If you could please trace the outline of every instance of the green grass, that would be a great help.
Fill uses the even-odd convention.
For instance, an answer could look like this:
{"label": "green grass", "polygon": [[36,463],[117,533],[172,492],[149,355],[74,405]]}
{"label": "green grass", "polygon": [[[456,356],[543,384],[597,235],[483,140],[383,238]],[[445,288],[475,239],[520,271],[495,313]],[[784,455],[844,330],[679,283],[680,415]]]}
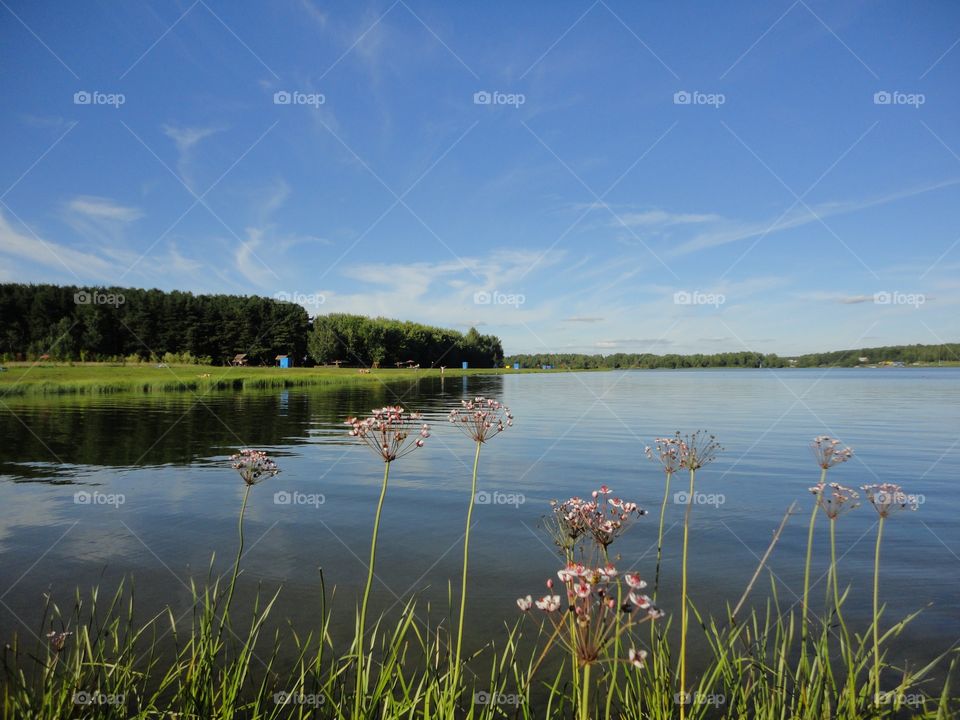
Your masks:
{"label": "green grass", "polygon": [[[376,369],[362,374],[355,368],[338,368],[328,367],[283,369],[271,367],[230,367],[190,365],[175,365],[160,367],[150,364],[128,365],[97,363],[45,363],[41,364],[9,363],[5,372],[0,372],[0,398],[16,396],[76,394],[147,393],[305,387],[318,385],[379,383],[441,377],[440,369]],[[516,370],[500,368],[455,369],[447,368],[442,377],[449,379],[467,376],[498,374],[502,375],[564,371],[558,370],[544,371],[537,369]]]}

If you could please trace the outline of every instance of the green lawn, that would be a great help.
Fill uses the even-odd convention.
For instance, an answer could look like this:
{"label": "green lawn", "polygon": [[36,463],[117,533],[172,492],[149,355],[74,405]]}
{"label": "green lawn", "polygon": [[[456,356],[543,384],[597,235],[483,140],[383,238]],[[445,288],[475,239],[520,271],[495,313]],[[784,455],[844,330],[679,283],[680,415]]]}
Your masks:
{"label": "green lawn", "polygon": [[[348,383],[376,383],[440,376],[440,369],[376,369],[368,373],[360,373],[357,368],[319,367],[315,368],[233,367],[187,365],[173,365],[162,367],[153,364],[125,365],[102,363],[8,363],[0,374],[0,398],[21,395],[134,392],[141,393],[285,387]],[[447,368],[443,377],[461,377],[465,375],[513,374],[562,371],[522,370],[481,368],[465,370]]]}

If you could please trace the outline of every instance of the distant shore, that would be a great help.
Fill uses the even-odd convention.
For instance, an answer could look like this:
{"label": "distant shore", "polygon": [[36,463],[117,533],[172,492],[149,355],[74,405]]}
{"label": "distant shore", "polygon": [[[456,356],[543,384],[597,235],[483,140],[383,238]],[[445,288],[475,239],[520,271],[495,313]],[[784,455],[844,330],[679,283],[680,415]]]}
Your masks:
{"label": "distant shore", "polygon": [[[293,368],[212,366],[171,364],[51,363],[14,362],[2,364],[6,371],[0,372],[0,398],[43,395],[190,392],[205,392],[213,390],[241,390],[302,387],[322,385],[383,383],[442,377],[440,369],[372,369],[368,372],[359,368],[335,367]],[[574,370],[530,368],[518,370],[502,368],[446,368],[442,374],[443,378],[458,378],[466,376],[570,372]]]}
{"label": "distant shore", "polygon": [[[239,367],[175,364],[51,363],[14,362],[1,365],[6,370],[0,373],[0,399],[26,396],[99,395],[121,393],[139,394],[287,388],[333,385],[383,383],[433,378],[459,378],[467,376],[535,374],[574,372],[598,372],[624,370],[642,370],[646,368],[524,368],[519,370],[510,368],[446,368],[441,375],[440,368],[418,369],[372,369],[368,372],[359,368],[325,366],[309,368]],[[938,368],[937,364],[920,364],[903,367],[859,366],[860,369],[901,370]],[[677,368],[676,371],[723,370],[757,371],[753,368],[704,367],[700,368]],[[826,369],[830,366],[801,368],[785,367],[776,370],[809,369]],[[943,363],[942,367],[957,367],[960,363]],[[831,369],[852,369],[843,367],[835,367]]]}

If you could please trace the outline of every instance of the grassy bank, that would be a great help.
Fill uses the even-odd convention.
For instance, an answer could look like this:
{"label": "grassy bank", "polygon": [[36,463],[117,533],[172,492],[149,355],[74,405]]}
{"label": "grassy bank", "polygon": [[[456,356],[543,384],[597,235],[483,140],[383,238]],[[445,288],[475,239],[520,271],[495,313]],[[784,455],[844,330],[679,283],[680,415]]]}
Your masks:
{"label": "grassy bank", "polygon": [[[129,365],[98,363],[14,363],[4,365],[6,372],[0,372],[0,398],[30,395],[183,392],[205,392],[215,390],[234,390],[301,387],[319,385],[393,382],[442,377],[440,369],[377,369],[362,373],[358,369],[329,367],[303,368],[218,367],[197,365],[172,365],[161,367],[149,364]],[[464,376],[550,372],[537,369],[517,370],[498,368],[458,369],[446,368],[443,378],[459,378]]]}

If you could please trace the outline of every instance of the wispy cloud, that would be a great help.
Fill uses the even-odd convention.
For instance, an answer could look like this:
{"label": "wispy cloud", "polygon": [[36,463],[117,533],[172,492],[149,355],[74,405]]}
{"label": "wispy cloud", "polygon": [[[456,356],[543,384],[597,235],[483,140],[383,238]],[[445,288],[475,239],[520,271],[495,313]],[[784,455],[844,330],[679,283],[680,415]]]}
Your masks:
{"label": "wispy cloud", "polygon": [[827,202],[812,206],[811,209],[799,208],[778,219],[774,218],[766,221],[736,223],[728,221],[720,222],[716,228],[700,233],[687,242],[676,247],[670,254],[675,255],[683,255],[700,250],[730,243],[776,233],[810,224],[829,217],[848,214],[910,198],[959,184],[960,179],[951,179],[859,201]]}
{"label": "wispy cloud", "polygon": [[[672,213],[661,210],[647,210],[649,211],[618,213],[617,217],[623,224],[634,227],[667,227],[671,226],[720,222],[725,220],[721,215],[711,214]],[[620,221],[614,220],[610,223],[617,227],[621,225]]]}
{"label": "wispy cloud", "polygon": [[125,246],[125,234],[129,226],[143,216],[143,212],[138,208],[122,205],[108,198],[93,196],[78,196],[65,203],[62,214],[64,221],[88,243],[97,243],[102,251],[109,255],[124,254],[127,250]]}
{"label": "wispy cloud", "polygon": [[165,135],[174,141],[178,152],[177,170],[181,180],[190,188],[196,192],[193,164],[195,147],[203,140],[221,131],[220,127],[178,127],[170,125],[163,125],[162,129]]}
{"label": "wispy cloud", "polygon": [[74,282],[78,278],[108,281],[117,274],[114,264],[107,259],[94,253],[82,251],[15,229],[0,210],[0,253],[11,256],[52,269],[63,282]]}
{"label": "wispy cloud", "polygon": [[114,221],[124,223],[132,222],[143,216],[142,211],[137,208],[129,207],[120,205],[107,198],[91,196],[78,196],[67,203],[67,208],[76,214],[96,220]]}

